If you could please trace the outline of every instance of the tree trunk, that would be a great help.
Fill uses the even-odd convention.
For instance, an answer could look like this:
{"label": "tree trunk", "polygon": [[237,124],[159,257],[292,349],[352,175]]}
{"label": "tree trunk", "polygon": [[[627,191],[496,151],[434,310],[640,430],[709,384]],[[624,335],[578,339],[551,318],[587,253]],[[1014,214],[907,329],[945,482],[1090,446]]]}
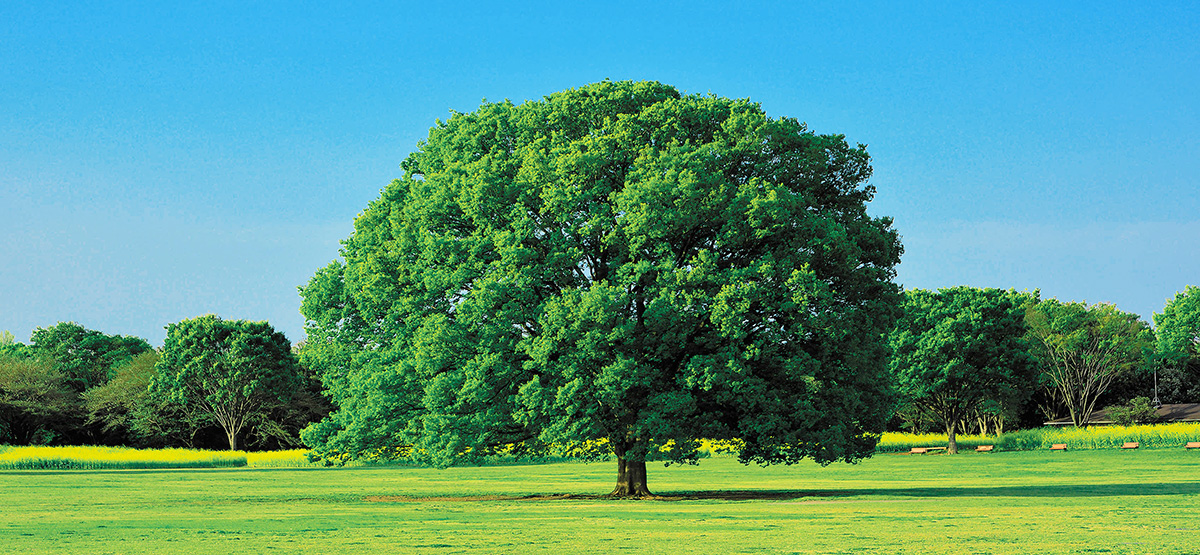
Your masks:
{"label": "tree trunk", "polygon": [[621,455],[617,455],[618,473],[616,486],[609,496],[614,497],[632,497],[639,498],[652,496],[648,489],[646,481],[646,466],[644,461],[628,461]]}
{"label": "tree trunk", "polygon": [[227,428],[226,432],[229,444],[229,448],[231,451],[235,451],[238,449],[237,440],[237,431],[232,428]]}
{"label": "tree trunk", "polygon": [[947,433],[948,437],[947,452],[949,454],[957,454],[958,452],[956,440],[957,426],[957,420],[952,420],[947,423]]}

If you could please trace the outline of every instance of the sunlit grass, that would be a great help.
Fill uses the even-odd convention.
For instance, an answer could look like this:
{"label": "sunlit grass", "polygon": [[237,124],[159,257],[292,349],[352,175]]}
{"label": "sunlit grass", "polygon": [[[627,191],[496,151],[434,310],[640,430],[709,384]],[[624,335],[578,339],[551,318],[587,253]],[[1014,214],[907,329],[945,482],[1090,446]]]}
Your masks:
{"label": "sunlit grass", "polygon": [[308,450],[302,449],[292,449],[294,450],[274,451],[250,452],[245,453],[248,467],[271,468],[292,468],[307,467],[314,466],[307,457]]}
{"label": "sunlit grass", "polygon": [[1040,451],[931,457],[879,454],[858,464],[743,466],[728,454],[709,457],[698,464],[649,467],[650,489],[664,498],[637,502],[604,497],[615,481],[616,462],[513,465],[435,469],[406,466],[55,472],[0,470],[0,553],[70,553],[74,555],[177,553],[193,555],[244,553],[547,553],[660,553],[674,555],[730,553],[1027,553],[1070,554],[1104,552],[1113,554],[1196,553],[1200,540],[1194,517],[1200,505],[1200,452],[1177,449],[1144,450],[1096,449],[1055,453]]}

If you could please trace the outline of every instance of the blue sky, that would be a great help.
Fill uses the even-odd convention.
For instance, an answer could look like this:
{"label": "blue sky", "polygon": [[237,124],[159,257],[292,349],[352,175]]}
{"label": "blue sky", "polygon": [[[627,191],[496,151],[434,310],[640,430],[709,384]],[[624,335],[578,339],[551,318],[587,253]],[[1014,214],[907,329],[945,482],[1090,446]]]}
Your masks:
{"label": "blue sky", "polygon": [[840,133],[869,147],[878,194],[870,212],[895,218],[906,249],[897,280],[907,287],[978,286],[1041,290],[1044,297],[1116,304],[1149,320],[1175,292],[1200,281],[1200,14],[1193,2],[1115,2],[843,3],[669,2],[650,7],[633,2],[504,4],[387,2],[346,8],[317,3],[213,2],[187,8],[170,3],[30,2],[0,2],[0,327],[25,342],[33,328],[65,321],[162,344],[165,324],[204,314],[269,321],[295,341],[304,337],[296,288],[338,254],[339,241],[351,233],[353,219],[399,171],[398,164],[440,117],[477,108],[482,99],[521,101],[608,78],[658,80],[683,90],[758,101],[770,115],[797,117],[819,133]]}

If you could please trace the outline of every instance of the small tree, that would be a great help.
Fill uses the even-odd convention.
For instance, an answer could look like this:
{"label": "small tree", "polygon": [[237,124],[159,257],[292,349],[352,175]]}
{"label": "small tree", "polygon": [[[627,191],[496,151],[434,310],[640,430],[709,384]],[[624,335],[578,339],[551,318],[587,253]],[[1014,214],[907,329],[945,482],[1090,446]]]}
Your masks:
{"label": "small tree", "polygon": [[225,431],[231,451],[237,449],[239,436],[249,423],[267,413],[289,397],[299,380],[299,370],[287,339],[265,322],[223,320],[213,314],[169,325],[161,359],[156,366],[158,374],[151,379],[150,392],[163,394],[173,402],[208,416]]}
{"label": "small tree", "polygon": [[1075,426],[1085,425],[1090,419],[1099,398],[1121,373],[1145,369],[1153,344],[1153,336],[1147,324],[1136,315],[1119,311],[1113,305],[1101,303],[1089,306],[1082,303],[1064,303],[1051,299],[1032,305],[1025,314],[1034,354],[1040,360],[1045,379],[1057,392]]}
{"label": "small tree", "polygon": [[911,405],[932,416],[942,424],[948,439],[948,453],[957,453],[956,435],[964,421],[975,420],[1006,405],[1021,404],[1027,397],[1037,373],[1024,343],[1023,304],[1034,297],[993,289],[955,287],[937,291],[911,290],[906,292],[903,315],[890,336],[892,350],[891,367],[902,395]]}

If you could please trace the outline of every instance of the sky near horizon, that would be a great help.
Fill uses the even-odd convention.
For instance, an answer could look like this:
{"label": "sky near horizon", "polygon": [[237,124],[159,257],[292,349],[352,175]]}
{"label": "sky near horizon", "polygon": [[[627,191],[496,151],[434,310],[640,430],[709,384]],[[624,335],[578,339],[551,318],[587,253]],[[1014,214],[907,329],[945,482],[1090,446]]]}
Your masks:
{"label": "sky near horizon", "polygon": [[32,329],[70,320],[105,333],[139,336],[161,346],[166,324],[209,313],[232,319],[267,320],[294,341],[304,338],[297,288],[338,255],[339,241],[351,234],[354,218],[400,172],[399,164],[440,117],[477,108],[483,99],[521,101],[606,79],[660,80],[682,91],[756,100],[770,116],[796,117],[817,133],[840,133],[872,154],[877,194],[868,211],[895,219],[905,250],[896,280],[909,289],[965,285],[1033,290],[1066,301],[1110,302],[1149,321],[1176,292],[1200,281],[1200,9],[1192,2],[1154,2],[796,3],[755,2],[569,3],[379,2],[340,8],[313,2],[211,2],[189,7],[169,2],[27,2],[0,3],[0,328],[27,342]]}

